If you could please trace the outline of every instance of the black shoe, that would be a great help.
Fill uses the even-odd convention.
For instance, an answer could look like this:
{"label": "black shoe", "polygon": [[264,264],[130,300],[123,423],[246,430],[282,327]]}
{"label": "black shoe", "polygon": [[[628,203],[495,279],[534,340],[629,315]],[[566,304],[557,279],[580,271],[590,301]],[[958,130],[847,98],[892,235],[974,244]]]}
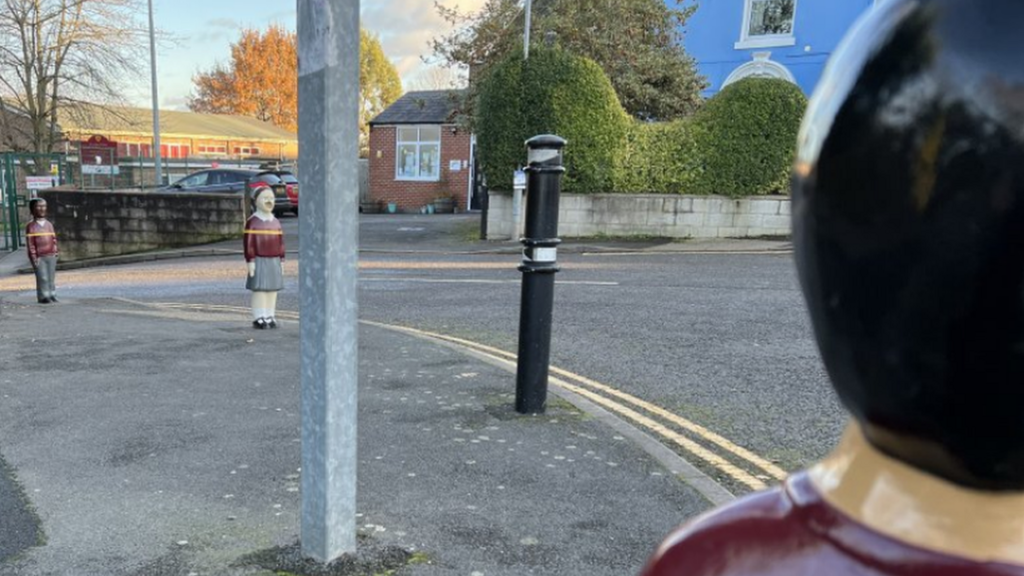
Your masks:
{"label": "black shoe", "polygon": [[267,326],[271,329],[275,329],[279,326],[274,318],[268,318],[267,321]]}
{"label": "black shoe", "polygon": [[40,298],[42,299],[38,299],[38,303],[44,304],[48,304],[52,302],[51,301],[49,298]]}
{"label": "black shoe", "polygon": [[58,303],[59,301],[55,296],[54,297],[50,297],[49,300],[52,303]]}
{"label": "black shoe", "polygon": [[253,322],[253,327],[257,329],[265,329],[267,328],[267,324],[265,320],[263,318],[259,318]]}

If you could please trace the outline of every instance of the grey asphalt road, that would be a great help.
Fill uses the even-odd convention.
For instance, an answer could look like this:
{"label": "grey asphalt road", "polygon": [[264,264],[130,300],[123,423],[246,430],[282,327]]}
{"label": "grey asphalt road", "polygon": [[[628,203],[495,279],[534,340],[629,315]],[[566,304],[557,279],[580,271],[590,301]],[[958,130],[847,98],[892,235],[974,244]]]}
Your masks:
{"label": "grey asphalt road", "polygon": [[[658,241],[639,243],[605,243],[592,252],[570,243],[560,254],[551,349],[552,364],[621,389],[699,423],[787,469],[800,469],[824,455],[839,436],[846,418],[830,389],[816,351],[790,254],[614,252],[615,248],[652,248]],[[516,352],[520,290],[518,245],[510,242],[482,242],[472,239],[479,225],[475,216],[363,216],[361,220],[360,318],[448,334]],[[247,305],[247,297],[238,278],[242,260],[227,258],[170,261],[74,272],[87,280],[64,281],[66,294],[85,297],[118,296],[142,300]],[[298,281],[293,268],[278,302],[282,310],[298,310]],[[291,249],[295,249],[298,218],[283,219]],[[731,481],[710,468],[704,469],[727,483]],[[729,483],[729,488],[742,493],[745,488]]]}
{"label": "grey asphalt road", "polygon": [[38,520],[33,512],[19,486],[14,479],[14,473],[4,459],[0,456],[0,562],[36,544],[42,536]]}
{"label": "grey asphalt road", "polygon": [[[253,331],[239,314],[140,305],[121,300],[68,297],[58,306],[38,307],[30,297],[16,296],[0,304],[4,330],[15,335],[1,349],[3,396],[0,406],[0,439],[45,526],[46,545],[27,550],[18,558],[0,558],[0,576],[257,576],[298,571],[250,565],[251,553],[295,542],[300,512],[299,323],[289,319],[274,331]],[[600,576],[636,574],[657,542],[678,522],[706,510],[708,502],[642,449],[601,420],[560,401],[543,416],[522,417],[512,412],[511,374],[458,351],[391,330],[365,326],[360,330],[357,519],[363,545],[421,551],[425,561],[399,573],[438,576],[546,574]],[[338,574],[391,573],[382,569]],[[0,527],[15,524],[10,518],[0,517]]]}

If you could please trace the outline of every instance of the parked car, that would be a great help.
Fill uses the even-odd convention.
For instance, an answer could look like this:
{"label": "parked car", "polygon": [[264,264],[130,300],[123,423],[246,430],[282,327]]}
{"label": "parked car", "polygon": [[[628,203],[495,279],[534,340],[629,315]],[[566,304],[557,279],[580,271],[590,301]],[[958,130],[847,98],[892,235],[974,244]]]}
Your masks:
{"label": "parked car", "polygon": [[299,208],[299,183],[298,179],[292,172],[285,170],[276,170],[271,172],[278,177],[285,184],[287,196],[291,202],[291,211],[297,215]]}
{"label": "parked car", "polygon": [[288,192],[288,186],[274,171],[233,168],[213,168],[195,172],[168,186],[156,190],[160,192],[219,193],[233,193],[237,194],[246,193],[259,186],[269,186],[275,191],[275,213],[282,213],[288,211],[297,211],[297,201],[294,206]]}

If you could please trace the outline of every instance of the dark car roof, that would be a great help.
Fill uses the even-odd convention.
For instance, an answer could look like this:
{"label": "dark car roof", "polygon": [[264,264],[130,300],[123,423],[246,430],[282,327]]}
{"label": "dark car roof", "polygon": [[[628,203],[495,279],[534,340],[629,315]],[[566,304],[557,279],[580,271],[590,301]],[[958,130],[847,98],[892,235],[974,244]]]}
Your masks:
{"label": "dark car roof", "polygon": [[255,175],[262,174],[268,171],[255,169],[235,168],[211,168],[203,171],[220,171],[246,175]]}
{"label": "dark car roof", "polygon": [[272,186],[279,186],[283,181],[275,171],[269,170],[240,168],[234,167],[219,168],[209,168],[195,171],[181,178],[177,181],[169,185],[158,188],[158,190],[173,190],[178,182],[197,174],[219,172],[224,173],[228,173],[244,177],[246,180],[268,176],[274,176],[274,180],[265,182]]}
{"label": "dark car roof", "polygon": [[182,178],[186,178],[204,172],[225,172],[250,177],[260,176],[269,174],[277,176],[281,171],[258,169],[236,168],[225,168],[219,167],[217,168],[208,168],[190,173]]}

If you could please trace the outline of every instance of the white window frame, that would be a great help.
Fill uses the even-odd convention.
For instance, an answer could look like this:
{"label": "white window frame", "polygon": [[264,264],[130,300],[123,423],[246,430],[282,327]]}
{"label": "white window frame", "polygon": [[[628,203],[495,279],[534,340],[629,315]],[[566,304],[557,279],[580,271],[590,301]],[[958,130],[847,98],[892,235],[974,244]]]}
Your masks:
{"label": "white window frame", "polygon": [[734,46],[735,49],[746,49],[772,47],[779,47],[792,46],[796,44],[795,34],[796,24],[796,18],[798,7],[798,1],[794,0],[793,13],[793,21],[790,34],[778,34],[750,36],[749,29],[754,0],[744,0],[744,13],[741,30],[740,39]]}
{"label": "white window frame", "polygon": [[[399,125],[395,127],[395,173],[395,181],[411,181],[436,182],[440,180],[442,151],[441,144],[442,125],[425,124],[423,125]],[[419,173],[419,161],[421,156],[420,147],[425,144],[429,145],[436,144],[438,157],[434,173],[428,176],[407,176],[402,174],[400,169],[401,155],[401,149],[403,145],[414,145],[416,150],[415,156],[416,162],[416,172]],[[438,130],[438,140],[422,140],[421,133],[422,128],[432,128]],[[402,129],[413,129],[417,129],[417,141],[411,141],[400,140],[400,136]]]}

